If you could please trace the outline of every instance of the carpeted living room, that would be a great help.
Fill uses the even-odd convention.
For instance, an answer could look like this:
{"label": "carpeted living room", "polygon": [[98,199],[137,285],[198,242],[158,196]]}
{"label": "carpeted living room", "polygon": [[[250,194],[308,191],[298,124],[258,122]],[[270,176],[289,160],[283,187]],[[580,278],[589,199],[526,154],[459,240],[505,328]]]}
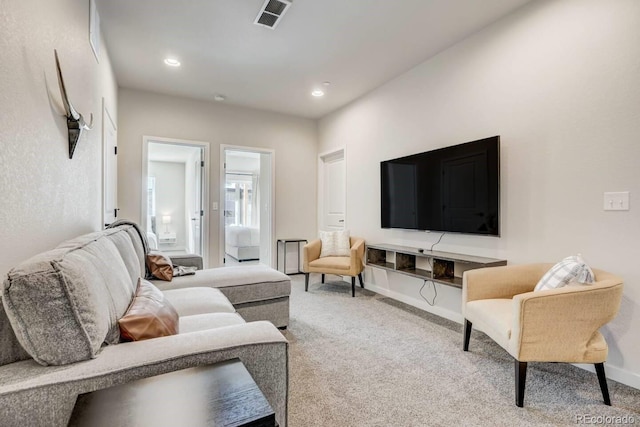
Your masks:
{"label": "carpeted living room", "polygon": [[605,406],[594,374],[569,364],[534,363],[529,367],[525,407],[519,408],[513,404],[513,361],[510,355],[484,334],[472,335],[469,353],[462,352],[462,325],[365,289],[351,300],[349,286],[333,275],[323,284],[317,283],[305,294],[301,275],[292,281],[291,308],[291,323],[285,334],[290,344],[291,369],[289,423],[298,426],[344,425],[349,426],[382,426],[387,425],[410,426],[538,426],[579,424],[580,416],[605,416],[610,422],[600,424],[616,424],[615,420],[638,420],[640,390],[610,380],[610,391],[615,400],[613,407]]}
{"label": "carpeted living room", "polygon": [[640,122],[640,2],[636,0],[400,0],[395,2],[279,0],[135,0],[0,0],[0,100],[0,218],[2,291],[0,309],[0,426],[124,425],[435,426],[634,424],[640,416],[640,274],[635,266],[640,219],[633,197],[639,192]]}

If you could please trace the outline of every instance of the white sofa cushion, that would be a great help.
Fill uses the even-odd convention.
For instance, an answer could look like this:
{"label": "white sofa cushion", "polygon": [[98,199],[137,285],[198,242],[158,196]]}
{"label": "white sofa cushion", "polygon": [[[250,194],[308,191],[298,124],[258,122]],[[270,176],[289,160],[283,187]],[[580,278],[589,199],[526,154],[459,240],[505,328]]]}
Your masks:
{"label": "white sofa cushion", "polygon": [[230,302],[235,305],[245,303],[275,299],[289,296],[291,291],[291,282],[289,277],[283,273],[263,265],[251,265],[247,266],[237,266],[214,268],[196,271],[195,275],[176,277],[170,282],[165,282],[158,280],[152,280],[153,284],[163,291],[167,290],[197,287],[211,287],[219,289]]}
{"label": "white sofa cushion", "polygon": [[234,307],[224,295],[217,289],[206,287],[193,287],[189,288],[173,289],[164,291],[165,298],[171,303],[181,317],[201,314],[206,313],[235,313]]}
{"label": "white sofa cushion", "polygon": [[180,317],[180,333],[188,333],[223,327],[235,325],[240,325],[246,323],[242,317],[237,313],[206,313],[204,314],[193,315]]}

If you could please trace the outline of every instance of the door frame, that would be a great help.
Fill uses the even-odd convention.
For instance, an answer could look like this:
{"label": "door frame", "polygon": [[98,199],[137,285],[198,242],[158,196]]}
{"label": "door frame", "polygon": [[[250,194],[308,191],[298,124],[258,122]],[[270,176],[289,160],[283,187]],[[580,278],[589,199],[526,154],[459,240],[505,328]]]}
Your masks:
{"label": "door frame", "polygon": [[[108,123],[112,125],[116,135],[116,153],[114,154],[116,157],[115,186],[112,190],[114,192],[115,204],[114,209],[117,209],[118,201],[118,185],[117,162],[117,138],[118,128],[116,123],[113,119],[112,115],[107,107],[106,102],[104,97],[102,97],[102,110],[103,114],[102,127],[102,154],[103,158],[102,165],[102,203],[101,224],[101,228],[105,228],[107,225],[106,210],[107,206],[107,189],[110,184],[107,179],[108,161],[108,154],[106,150]],[[118,219],[116,214],[115,216],[114,221]]]}
{"label": "door frame", "polygon": [[202,248],[202,255],[204,268],[208,267],[209,243],[209,223],[210,219],[209,202],[210,153],[210,142],[189,140],[175,138],[159,137],[144,135],[142,147],[142,181],[140,226],[145,233],[147,229],[147,201],[145,196],[147,192],[148,164],[148,149],[150,143],[158,143],[170,145],[182,145],[194,147],[203,148],[204,166],[202,188],[202,209],[204,214],[201,218]]}
{"label": "door frame", "polygon": [[318,222],[319,230],[326,230],[324,211],[325,203],[324,189],[325,169],[325,160],[335,157],[341,154],[343,161],[345,194],[344,207],[344,230],[348,229],[347,216],[347,183],[348,179],[346,167],[347,161],[347,150],[345,146],[341,146],[319,154],[318,157],[318,182],[317,186],[318,196]]}
{"label": "door frame", "polygon": [[269,236],[269,266],[274,268],[275,222],[275,193],[276,189],[275,184],[275,150],[266,148],[243,146],[224,144],[220,144],[220,163],[219,168],[220,172],[219,205],[219,265],[224,267],[225,251],[225,221],[224,212],[226,200],[226,191],[225,186],[226,182],[225,169],[225,164],[226,158],[225,151],[239,151],[254,152],[262,154],[266,153],[270,154],[271,164],[271,198],[270,202],[271,212],[271,224]]}

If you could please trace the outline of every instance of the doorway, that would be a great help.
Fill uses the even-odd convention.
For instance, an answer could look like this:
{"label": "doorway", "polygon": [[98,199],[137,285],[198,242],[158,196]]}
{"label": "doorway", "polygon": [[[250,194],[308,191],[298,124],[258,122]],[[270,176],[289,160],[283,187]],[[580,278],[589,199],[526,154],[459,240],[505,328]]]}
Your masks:
{"label": "doorway", "polygon": [[274,227],[274,151],[255,148],[221,145],[221,195],[220,199],[221,211],[220,231],[221,241],[221,265],[228,266],[232,265],[261,264],[272,266],[272,258]]}
{"label": "doorway", "polygon": [[150,248],[159,250],[170,255],[191,253],[203,256],[203,263],[207,264],[208,235],[207,228],[208,214],[206,216],[208,171],[208,143],[151,137],[144,137],[143,174],[142,226],[146,230]]}
{"label": "doorway", "polygon": [[320,196],[319,211],[319,219],[320,229],[329,231],[336,230],[344,230],[346,226],[346,174],[345,149],[341,148],[334,151],[319,155],[319,177],[318,181],[319,185],[318,192]]}
{"label": "doorway", "polygon": [[104,98],[102,99],[103,109],[103,194],[102,224],[105,227],[116,220],[118,215],[117,200],[117,129],[114,121],[106,106]]}

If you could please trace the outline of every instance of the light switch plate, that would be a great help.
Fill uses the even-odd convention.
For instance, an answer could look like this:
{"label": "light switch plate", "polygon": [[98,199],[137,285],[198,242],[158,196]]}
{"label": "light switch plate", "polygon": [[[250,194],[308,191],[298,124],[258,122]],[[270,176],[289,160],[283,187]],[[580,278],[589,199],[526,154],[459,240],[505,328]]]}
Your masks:
{"label": "light switch plate", "polygon": [[604,192],[604,210],[607,211],[615,210],[618,211],[629,211],[629,192],[628,191],[624,192]]}
{"label": "light switch plate", "polygon": [[217,211],[218,209],[218,202],[212,202],[212,209],[213,211]]}

